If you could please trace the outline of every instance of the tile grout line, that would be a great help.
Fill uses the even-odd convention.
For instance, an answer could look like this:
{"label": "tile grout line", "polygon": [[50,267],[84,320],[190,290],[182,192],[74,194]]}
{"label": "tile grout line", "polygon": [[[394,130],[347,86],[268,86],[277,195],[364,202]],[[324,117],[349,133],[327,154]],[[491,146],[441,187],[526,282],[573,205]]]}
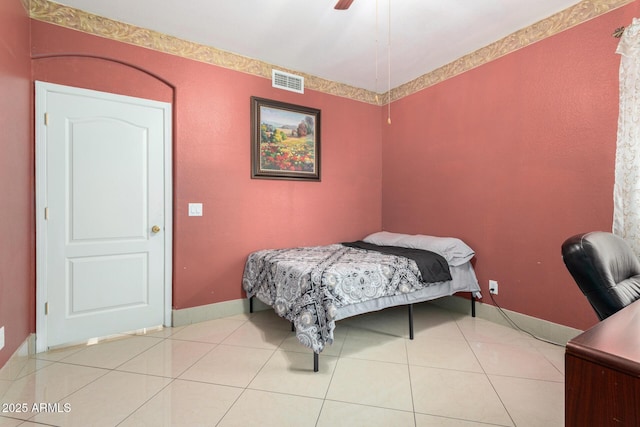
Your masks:
{"label": "tile grout line", "polygon": [[493,390],[510,419],[513,425],[513,426],[517,426],[514,418],[509,410],[506,405],[495,386],[491,380],[484,366],[481,362],[473,348],[467,336],[462,329],[457,321],[455,321],[456,327],[459,329],[475,358],[482,370],[483,374]]}

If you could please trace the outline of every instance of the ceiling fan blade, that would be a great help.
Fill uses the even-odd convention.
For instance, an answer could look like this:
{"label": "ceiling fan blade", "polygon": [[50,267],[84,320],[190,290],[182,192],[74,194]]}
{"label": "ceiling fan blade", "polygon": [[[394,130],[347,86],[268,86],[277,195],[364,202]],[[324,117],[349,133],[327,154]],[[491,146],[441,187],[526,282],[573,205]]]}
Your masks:
{"label": "ceiling fan blade", "polygon": [[351,5],[353,1],[354,0],[339,0],[335,6],[334,9],[339,10],[344,10],[348,9]]}

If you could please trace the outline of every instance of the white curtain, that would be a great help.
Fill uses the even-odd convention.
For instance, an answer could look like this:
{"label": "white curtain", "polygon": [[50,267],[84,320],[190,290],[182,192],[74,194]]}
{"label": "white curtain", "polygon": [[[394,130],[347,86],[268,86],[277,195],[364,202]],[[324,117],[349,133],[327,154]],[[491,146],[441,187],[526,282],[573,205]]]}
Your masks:
{"label": "white curtain", "polygon": [[636,254],[640,256],[640,19],[635,18],[632,24],[626,28],[617,48],[616,52],[622,55],[619,74],[620,102],[618,124],[615,170],[614,201],[613,233],[622,237],[631,245]]}

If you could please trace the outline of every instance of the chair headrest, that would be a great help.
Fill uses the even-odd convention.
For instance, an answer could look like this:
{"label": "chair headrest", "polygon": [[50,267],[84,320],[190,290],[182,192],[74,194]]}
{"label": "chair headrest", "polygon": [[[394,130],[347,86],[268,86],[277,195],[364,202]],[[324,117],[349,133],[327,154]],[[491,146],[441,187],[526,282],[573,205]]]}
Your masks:
{"label": "chair headrest", "polygon": [[620,237],[608,232],[597,231],[575,235],[569,238],[562,244],[562,254],[565,265],[581,290],[588,299],[600,319],[604,319],[640,297],[640,262],[629,245]]}

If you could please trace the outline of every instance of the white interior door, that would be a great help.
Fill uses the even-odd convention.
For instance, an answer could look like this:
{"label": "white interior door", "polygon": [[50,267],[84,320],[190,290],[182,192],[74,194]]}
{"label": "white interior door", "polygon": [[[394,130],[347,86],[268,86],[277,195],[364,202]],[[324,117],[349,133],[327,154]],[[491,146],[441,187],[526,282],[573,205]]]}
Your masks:
{"label": "white interior door", "polygon": [[39,218],[38,263],[37,351],[91,339],[170,323],[171,249],[170,104],[45,83],[36,82],[37,193]]}

